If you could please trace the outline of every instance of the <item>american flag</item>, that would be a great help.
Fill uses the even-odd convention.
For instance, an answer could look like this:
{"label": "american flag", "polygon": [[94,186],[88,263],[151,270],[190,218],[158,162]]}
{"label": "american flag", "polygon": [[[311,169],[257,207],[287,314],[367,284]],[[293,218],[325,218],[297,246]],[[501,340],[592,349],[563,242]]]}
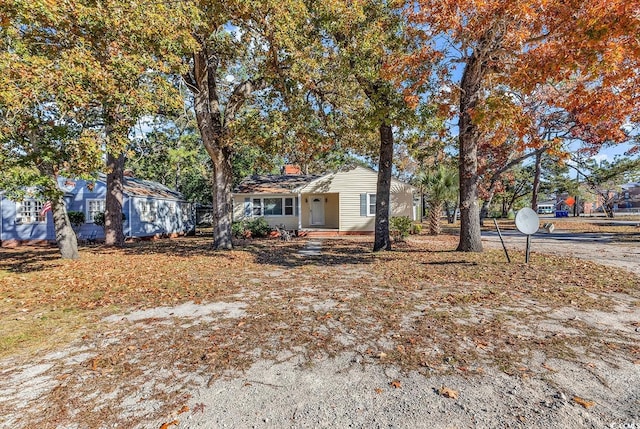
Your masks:
{"label": "american flag", "polygon": [[43,217],[45,217],[47,212],[52,210],[52,206],[50,201],[48,201],[44,203],[40,212],[40,216]]}

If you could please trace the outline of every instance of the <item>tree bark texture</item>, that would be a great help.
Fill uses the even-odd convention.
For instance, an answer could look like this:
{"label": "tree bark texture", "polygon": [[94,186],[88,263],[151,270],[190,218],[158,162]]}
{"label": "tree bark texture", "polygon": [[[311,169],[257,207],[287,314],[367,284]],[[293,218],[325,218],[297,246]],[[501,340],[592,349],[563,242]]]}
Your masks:
{"label": "tree bark texture", "polygon": [[433,201],[430,203],[429,220],[429,234],[434,235],[440,235],[441,231],[440,217],[443,210],[444,202],[442,201]]}
{"label": "tree bark texture", "polygon": [[214,241],[213,245],[215,249],[221,249],[230,250],[233,248],[232,237],[232,186],[233,176],[231,160],[231,156],[224,149],[214,149],[212,159],[214,180],[213,193],[213,237]]}
{"label": "tree bark texture", "polygon": [[540,186],[541,172],[542,152],[536,153],[535,162],[535,170],[533,184],[532,189],[531,208],[537,212],[538,202],[538,197]]}
{"label": "tree bark texture", "polygon": [[[204,146],[212,161],[213,169],[212,181],[213,227],[213,248],[218,249],[232,250],[232,200],[231,196],[233,177],[231,158],[232,152],[230,146],[226,144],[225,127],[226,121],[232,120],[233,112],[228,112],[227,117],[223,118],[217,92],[215,78],[218,65],[214,55],[209,55],[206,47],[202,45],[202,50],[194,54],[194,60],[192,72],[185,79],[194,96],[194,108],[198,126]],[[243,87],[247,94],[251,92],[250,85]],[[235,109],[241,104],[241,100],[237,99]],[[237,91],[238,99],[241,93]]]}
{"label": "tree bark texture", "polygon": [[373,251],[387,250],[391,250],[391,242],[389,230],[390,212],[390,199],[391,177],[393,162],[393,134],[391,126],[384,123],[379,126],[380,142],[380,153],[378,174],[376,196],[375,235]]}
{"label": "tree bark texture", "polygon": [[77,238],[69,219],[62,194],[61,196],[51,201],[52,211],[56,240],[62,259],[79,259]]}
{"label": "tree bark texture", "polygon": [[472,122],[471,113],[477,104],[484,72],[481,59],[473,55],[466,64],[461,83],[459,135],[460,218],[461,222],[459,243],[456,251],[471,252],[482,252],[483,248],[481,239],[480,218],[477,189],[479,180],[477,152],[480,133],[477,126]]}
{"label": "tree bark texture", "polygon": [[105,203],[105,245],[120,247],[124,246],[125,238],[123,228],[123,221],[122,217],[123,211],[124,163],[125,165],[125,157],[124,153],[116,154],[109,152],[107,154],[107,191]]}

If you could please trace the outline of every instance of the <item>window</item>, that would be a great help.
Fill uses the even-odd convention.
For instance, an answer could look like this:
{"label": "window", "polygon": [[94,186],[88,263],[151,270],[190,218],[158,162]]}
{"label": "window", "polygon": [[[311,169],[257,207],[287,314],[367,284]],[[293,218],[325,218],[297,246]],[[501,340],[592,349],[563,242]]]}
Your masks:
{"label": "window", "polygon": [[376,194],[367,194],[367,216],[375,216],[376,212]]}
{"label": "window", "polygon": [[186,223],[191,221],[191,212],[192,208],[190,204],[188,203],[180,203],[180,206],[182,221]]}
{"label": "window", "polygon": [[255,217],[259,217],[263,215],[262,200],[258,198],[254,198],[253,201],[253,208],[252,215]]}
{"label": "window", "polygon": [[105,200],[95,199],[87,199],[87,223],[95,223],[95,217],[97,214],[105,211]]}
{"label": "window", "polygon": [[35,200],[25,200],[16,204],[16,224],[30,224],[42,222],[46,222],[46,215],[41,217],[41,213],[43,206],[43,202]]}
{"label": "window", "polygon": [[154,201],[138,201],[138,208],[140,216],[140,221],[145,222],[154,222],[156,218],[156,209]]}
{"label": "window", "polygon": [[286,216],[290,216],[294,215],[294,198],[285,198],[284,201],[284,213]]}
{"label": "window", "polygon": [[288,198],[278,197],[273,197],[269,198],[253,198],[251,201],[251,207],[248,206],[250,200],[245,198],[245,214],[250,213],[253,217],[268,216],[297,216],[298,212],[297,201],[298,203],[298,198],[286,197]]}
{"label": "window", "polygon": [[264,216],[282,216],[283,212],[283,198],[264,198]]}

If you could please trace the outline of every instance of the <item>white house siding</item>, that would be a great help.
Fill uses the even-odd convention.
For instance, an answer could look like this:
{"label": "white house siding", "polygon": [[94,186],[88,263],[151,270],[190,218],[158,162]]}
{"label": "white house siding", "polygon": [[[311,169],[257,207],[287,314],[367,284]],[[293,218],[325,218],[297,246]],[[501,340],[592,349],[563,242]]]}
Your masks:
{"label": "white house siding", "polygon": [[[377,172],[363,167],[357,167],[349,171],[332,174],[313,181],[302,189],[303,194],[339,193],[339,205],[340,209],[339,230],[347,232],[373,231],[375,227],[375,216],[362,216],[360,206],[361,194],[375,194],[377,186]],[[413,187],[392,178],[391,191],[391,200],[392,216],[408,216],[413,218]]]}
{"label": "white house siding", "polygon": [[254,198],[294,198],[294,215],[271,215],[263,216],[269,225],[272,227],[284,225],[286,229],[297,230],[298,228],[298,217],[296,214],[298,209],[295,205],[296,198],[298,197],[298,193],[291,193],[287,194],[241,194],[233,196],[233,221],[239,221],[254,218],[251,214],[253,212],[245,213],[245,202],[247,198],[251,203]]}

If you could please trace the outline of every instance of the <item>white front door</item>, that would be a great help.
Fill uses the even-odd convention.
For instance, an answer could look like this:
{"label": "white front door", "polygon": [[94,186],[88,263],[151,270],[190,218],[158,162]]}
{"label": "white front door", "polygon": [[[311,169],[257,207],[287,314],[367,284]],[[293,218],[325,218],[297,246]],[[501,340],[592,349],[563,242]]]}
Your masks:
{"label": "white front door", "polygon": [[325,225],[324,212],[324,197],[312,197],[310,207],[310,225]]}

